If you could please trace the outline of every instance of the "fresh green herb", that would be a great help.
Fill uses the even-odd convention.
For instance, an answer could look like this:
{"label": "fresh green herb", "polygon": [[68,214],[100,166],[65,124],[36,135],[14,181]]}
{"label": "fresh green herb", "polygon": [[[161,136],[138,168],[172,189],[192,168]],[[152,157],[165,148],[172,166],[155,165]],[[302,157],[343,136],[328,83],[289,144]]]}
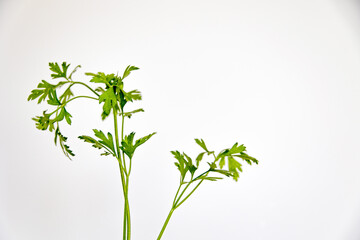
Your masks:
{"label": "fresh green herb", "polygon": [[[238,146],[237,142],[230,148],[223,150],[216,155],[214,151],[209,151],[203,139],[195,139],[195,142],[201,147],[204,152],[199,153],[195,161],[195,165],[194,166],[193,161],[185,152],[181,153],[178,151],[173,151],[171,152],[176,160],[175,165],[180,173],[180,179],[179,186],[173,201],[171,208],[157,239],[160,240],[174,211],[186,201],[202,183],[204,180],[215,181],[222,179],[221,177],[215,176],[209,176],[212,174],[219,174],[228,177],[232,177],[236,182],[239,177],[239,171],[242,172],[241,164],[234,158],[236,157],[241,158],[251,165],[253,163],[258,164],[258,160],[250,156],[245,153],[246,149],[244,145]],[[212,155],[213,159],[211,162],[208,162],[209,168],[195,177],[200,163],[202,161],[204,154]],[[225,159],[228,159],[227,170],[223,169],[225,165]]]}
{"label": "fresh green herb", "polygon": [[[60,131],[60,124],[66,123],[72,125],[72,116],[66,108],[70,102],[81,97],[97,101],[102,107],[101,116],[103,120],[113,115],[114,133],[105,134],[102,130],[93,129],[94,136],[81,135],[79,139],[91,144],[94,148],[102,150],[101,155],[106,156],[110,155],[116,158],[119,165],[121,181],[123,190],[124,204],[123,240],[131,240],[131,228],[130,207],[128,194],[132,160],[136,149],[151,138],[155,132],[135,140],[135,132],[131,132],[128,136],[124,134],[124,123],[126,118],[131,118],[135,113],[144,112],[143,108],[125,111],[125,106],[130,102],[141,100],[141,94],[138,90],[124,91],[124,79],[129,76],[131,72],[140,69],[129,65],[125,70],[122,76],[100,72],[96,73],[84,73],[91,78],[89,82],[102,85],[94,89],[85,83],[72,80],[72,76],[81,66],[77,66],[68,74],[70,64],[64,62],[60,65],[56,63],[49,63],[53,83],[42,80],[28,97],[28,101],[36,99],[38,104],[46,101],[49,106],[54,108],[52,112],[43,111],[42,115],[33,118],[39,130],[54,132],[54,139],[55,145],[59,144],[65,156],[70,159],[76,155],[66,143],[67,139]],[[208,149],[203,139],[195,139],[196,144],[203,150],[193,159],[184,152],[176,151],[170,151],[176,160],[175,164],[180,174],[180,182],[169,213],[157,238],[159,240],[162,236],[174,211],[186,201],[204,181],[216,181],[223,178],[220,176],[231,177],[237,182],[242,171],[242,164],[237,160],[242,160],[251,165],[253,163],[258,164],[258,160],[248,155],[245,146],[236,143],[231,147],[223,150],[216,154]],[[89,90],[92,95],[75,95],[72,90],[73,85],[81,85]],[[205,156],[213,158],[207,162],[208,168],[205,172],[198,173],[199,166],[202,162]],[[121,127],[119,127],[118,116],[121,120]],[[66,86],[66,90],[59,91]]]}

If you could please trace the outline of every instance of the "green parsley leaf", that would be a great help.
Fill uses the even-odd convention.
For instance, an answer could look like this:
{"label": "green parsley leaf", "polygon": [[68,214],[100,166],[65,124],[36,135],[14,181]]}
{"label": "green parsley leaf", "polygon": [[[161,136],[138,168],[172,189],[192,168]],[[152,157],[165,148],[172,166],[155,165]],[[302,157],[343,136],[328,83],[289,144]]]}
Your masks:
{"label": "green parsley leaf", "polygon": [[191,173],[191,177],[193,177],[194,174],[197,169],[198,168],[194,166],[192,160],[187,154],[183,152],[183,156],[185,156],[186,160],[185,162],[190,173]]}
{"label": "green parsley leaf", "polygon": [[53,122],[59,122],[63,120],[65,116],[65,108],[63,108],[65,107],[61,108],[60,113],[57,113],[56,117],[51,121]]}
{"label": "green parsley leaf", "polygon": [[201,161],[203,157],[206,152],[203,152],[199,154],[196,159],[196,165],[198,168],[200,161]]}
{"label": "green parsley leaf", "polygon": [[233,175],[234,174],[226,170],[215,169],[211,169],[210,171],[219,173],[228,177],[232,177]]}
{"label": "green parsley leaf", "polygon": [[188,170],[185,158],[184,157],[179,151],[171,151],[171,152],[175,158],[178,162],[173,163],[175,164],[175,165],[178,169],[181,175],[181,179],[183,180],[185,178],[187,170]]}
{"label": "green parsley leaf", "polygon": [[63,103],[67,101],[73,96],[74,96],[74,95],[70,88],[67,88],[60,97],[60,102],[64,102]]}
{"label": "green parsley leaf", "polygon": [[113,153],[116,153],[114,145],[113,137],[111,133],[108,133],[107,136],[100,130],[93,129],[94,132],[96,137],[97,137],[101,140],[98,142],[104,145],[110,149]]}
{"label": "green parsley leaf", "polygon": [[134,153],[135,149],[133,142],[134,137],[135,133],[136,132],[132,132],[128,135],[125,135],[124,139],[122,140],[120,148],[129,158],[131,160]]}
{"label": "green parsley leaf", "polygon": [[66,121],[70,126],[71,124],[71,119],[69,119],[73,116],[68,112],[66,111],[65,107],[63,108],[65,112],[65,117]]}
{"label": "green parsley leaf", "polygon": [[131,71],[138,70],[139,68],[134,66],[130,66],[131,65],[127,66],[127,67],[124,72],[122,78],[123,79],[130,75]]}
{"label": "green parsley leaf", "polygon": [[65,117],[66,122],[70,125],[71,125],[71,119],[69,119],[73,116],[68,112],[66,111],[65,107],[62,107],[60,111],[55,118],[51,120],[52,123],[59,122],[63,120]]}
{"label": "green parsley leaf", "polygon": [[67,70],[70,65],[71,64],[66,64],[66,62],[63,62],[61,66],[62,68],[61,70],[60,67],[58,63],[49,63],[50,70],[53,72],[55,73],[50,75],[53,79],[58,78],[67,78]]}
{"label": "green parsley leaf", "polygon": [[239,146],[238,145],[237,141],[229,150],[228,154],[233,154],[240,153],[244,151],[246,151],[246,147],[243,144]]}
{"label": "green parsley leaf", "polygon": [[[109,132],[107,137],[100,131],[96,130],[96,136],[98,137],[100,136],[101,141],[96,140],[93,138],[89,136],[83,135],[78,137],[78,138],[83,140],[86,142],[91,143],[94,148],[101,149],[105,149],[105,152],[100,155],[106,156],[112,154],[110,155],[116,156],[112,135]],[[93,131],[95,132],[95,128]]]}
{"label": "green parsley leaf", "polygon": [[154,135],[157,133],[155,132],[152,133],[141,138],[137,140],[136,141],[134,147],[135,145],[135,149],[136,148],[143,144],[147,141]]}
{"label": "green parsley leaf", "polygon": [[225,157],[224,156],[220,158],[219,166],[221,170],[224,166],[225,164]]}
{"label": "green parsley leaf", "polygon": [[75,156],[75,155],[69,147],[69,146],[64,143],[67,141],[67,137],[63,136],[60,131],[58,127],[55,132],[55,145],[57,145],[57,139],[59,139],[60,146],[65,156],[69,158],[71,161],[71,157],[69,156]]}
{"label": "green parsley leaf", "polygon": [[48,96],[49,100],[46,102],[50,105],[58,106],[62,104],[61,103],[57,97],[56,90],[54,90],[53,88],[49,90]]}
{"label": "green parsley leaf", "polygon": [[142,98],[140,91],[136,90],[133,90],[129,92],[122,91],[122,92],[124,95],[125,100],[131,102],[133,102],[135,100],[141,100]]}
{"label": "green parsley leaf", "polygon": [[109,87],[110,87],[106,74],[102,72],[98,72],[98,74],[90,73],[85,73],[85,75],[89,76],[93,76],[93,77],[90,81],[90,82],[99,83],[103,83],[107,85]]}
{"label": "green parsley leaf", "polygon": [[239,174],[238,169],[241,173],[242,171],[241,164],[235,160],[232,156],[228,156],[228,162],[229,172],[232,173],[232,176],[235,181],[237,181],[239,177]]}
{"label": "green parsley leaf", "polygon": [[[40,97],[38,101],[38,103],[39,103],[44,100],[46,99],[44,98],[46,98],[48,94],[49,88],[44,87],[46,88],[44,89],[36,89],[32,90],[32,91],[27,100],[30,101],[30,100],[34,100],[39,97]],[[44,85],[47,84],[48,84],[44,79],[43,81]],[[41,88],[41,82],[38,86],[38,88]]]}
{"label": "green parsley leaf", "polygon": [[110,113],[112,108],[116,106],[117,102],[117,99],[115,94],[113,90],[113,88],[108,88],[105,92],[100,95],[99,99],[99,103],[100,103],[104,102],[102,116],[101,114],[103,121]]}
{"label": "green parsley leaf", "polygon": [[243,152],[242,152],[238,155],[233,155],[233,156],[241,158],[245,161],[250,165],[252,165],[252,163],[258,164],[258,160],[256,158],[252,157],[247,154]]}
{"label": "green parsley leaf", "polygon": [[206,146],[204,140],[202,139],[198,140],[200,139],[195,139],[196,143],[202,148],[205,150],[208,155],[215,153],[213,151],[209,151]]}
{"label": "green parsley leaf", "polygon": [[121,143],[120,149],[130,158],[128,159],[132,159],[134,153],[137,148],[138,147],[143,144],[147,141],[155,134],[156,134],[155,132],[146,136],[143,137],[135,141],[135,144],[134,141],[135,132],[132,132],[128,135],[126,135]]}
{"label": "green parsley leaf", "polygon": [[103,144],[99,143],[98,141],[91,137],[89,136],[84,135],[77,137],[82,140],[84,140],[84,142],[86,142],[91,143],[94,148],[100,149],[104,147]]}
{"label": "green parsley leaf", "polygon": [[[81,65],[77,65],[70,74],[69,77],[69,79],[72,79],[72,75],[76,72],[78,68],[81,68]],[[69,63],[69,65],[70,65],[70,64]]]}
{"label": "green parsley leaf", "polygon": [[37,117],[31,119],[36,122],[36,128],[38,128],[40,130],[47,130],[49,127],[49,131],[52,131],[54,128],[53,123],[50,119],[50,114],[46,114],[46,111],[43,111],[43,116],[35,116]]}
{"label": "green parsley leaf", "polygon": [[143,112],[145,111],[141,108],[139,109],[137,109],[130,112],[125,112],[120,114],[122,114],[126,117],[131,118],[134,113]]}
{"label": "green parsley leaf", "polygon": [[45,100],[48,96],[50,91],[55,89],[57,88],[68,82],[60,82],[56,85],[51,84],[44,80],[42,80],[42,82],[38,84],[37,89],[32,90],[30,95],[29,95],[27,100],[30,101],[30,100],[34,100],[39,97],[38,102],[39,103],[40,103]]}
{"label": "green parsley leaf", "polygon": [[115,86],[122,83],[121,79],[113,74],[106,74],[102,72],[98,72],[97,74],[91,73],[85,73],[85,75],[94,77],[89,81],[91,82],[98,83],[102,83],[106,84],[107,87]]}

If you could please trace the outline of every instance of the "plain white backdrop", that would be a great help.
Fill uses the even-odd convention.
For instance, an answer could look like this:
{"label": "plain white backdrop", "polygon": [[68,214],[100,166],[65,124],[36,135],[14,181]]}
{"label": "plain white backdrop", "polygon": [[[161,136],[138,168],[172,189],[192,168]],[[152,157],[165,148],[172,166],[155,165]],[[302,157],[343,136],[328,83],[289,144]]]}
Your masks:
{"label": "plain white backdrop", "polygon": [[1,0],[0,5],[0,70],[1,74],[0,203],[0,240],[78,240],[121,239],[123,205],[119,173],[116,162],[112,158],[100,157],[95,149],[77,139],[79,135],[90,134],[92,127],[112,131],[111,122],[100,120],[101,106],[85,100],[74,101],[68,110],[73,116],[73,125],[63,129],[76,156],[72,162],[65,158],[59,147],[54,146],[52,133],[37,131],[31,118],[49,107],[26,101],[30,92],[42,79],[51,80],[47,62],[63,61],[82,66],[73,78],[87,82],[84,72],[121,72],[129,64],[141,67],[126,80],[127,89],[139,89],[143,95],[143,101],[135,105],[146,109],[126,123],[127,132],[134,131],[140,136],[156,131],[157,135],[138,150],[135,156],[130,188],[133,240],[155,239],[165,219],[178,184],[178,174],[169,151],[177,149],[194,155],[200,151],[192,139],[203,138],[211,149],[219,151],[237,141],[246,145],[249,153],[260,160],[259,166],[246,166],[237,184],[230,179],[204,184],[173,216],[164,235],[163,240],[205,239],[212,240],[234,239],[249,240],[360,240],[360,124],[360,4],[357,0],[269,1],[201,0],[103,1]]}

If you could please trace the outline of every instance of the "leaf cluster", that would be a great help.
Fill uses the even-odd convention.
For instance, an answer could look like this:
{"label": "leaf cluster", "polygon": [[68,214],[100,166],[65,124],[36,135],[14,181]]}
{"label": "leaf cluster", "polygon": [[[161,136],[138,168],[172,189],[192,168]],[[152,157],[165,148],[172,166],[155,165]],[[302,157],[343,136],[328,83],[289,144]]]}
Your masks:
{"label": "leaf cluster", "polygon": [[41,80],[43,81],[39,83],[37,87],[37,89],[32,90],[30,95],[28,97],[28,101],[37,99],[38,97],[38,103],[40,103],[50,97],[48,96],[50,95],[54,95],[56,88],[60,87],[68,82],[62,81],[59,82],[55,85],[50,83],[44,80]]}
{"label": "leaf cluster", "polygon": [[[63,61],[61,64],[57,63],[49,63],[49,68],[51,72],[51,77],[55,83],[43,80],[38,84],[36,89],[32,90],[28,97],[28,101],[35,100],[39,103],[46,102],[49,106],[57,108],[49,114],[46,109],[42,115],[32,118],[36,123],[36,127],[40,130],[48,130],[51,132],[56,129],[55,134],[55,145],[58,141],[62,149],[67,157],[74,156],[73,152],[69,148],[65,143],[67,139],[60,131],[59,125],[64,119],[70,126],[72,122],[72,116],[68,111],[66,107],[68,102],[79,97],[89,97],[87,96],[80,96],[74,97],[71,87],[76,84],[81,84],[85,86],[98,96],[98,100],[102,107],[102,112],[101,116],[103,120],[110,114],[112,110],[121,116],[130,118],[136,113],[145,111],[142,108],[131,111],[125,112],[124,107],[128,102],[132,102],[137,100],[141,100],[141,94],[138,90],[126,91],[123,88],[124,85],[123,80],[130,75],[131,72],[140,68],[129,65],[121,76],[113,74],[106,74],[102,72],[94,73],[85,73],[85,75],[92,77],[89,82],[104,84],[98,87],[94,90],[84,83],[72,81],[72,76],[81,66],[77,66],[70,72],[70,65]],[[109,133],[106,135],[100,130],[93,129],[94,137],[83,135],[78,137],[86,142],[91,143],[93,147],[105,150],[101,155],[110,155],[117,156],[120,149],[116,149],[112,135]],[[133,142],[134,132],[125,137],[119,147],[131,158],[136,148],[148,140],[154,133],[139,139]],[[58,94],[59,88],[67,84],[69,86],[60,94]]]}
{"label": "leaf cluster", "polygon": [[[64,62],[60,65],[57,63],[49,63],[49,69],[52,71],[51,78],[57,80],[62,77],[66,81],[58,81],[57,83],[53,84],[45,80],[43,80],[38,84],[36,89],[32,90],[30,94],[27,99],[28,101],[37,100],[38,105],[39,104],[45,101],[47,104],[56,108],[53,112],[49,113],[45,110],[41,116],[37,116],[32,119],[36,122],[36,127],[40,130],[49,130],[51,133],[56,127],[55,134],[55,143],[56,145],[59,138],[59,143],[65,155],[69,158],[74,155],[69,146],[64,143],[68,140],[60,131],[59,127],[59,123],[64,120],[71,126],[72,121],[71,120],[72,116],[67,110],[65,106],[72,96],[75,96],[71,90],[73,83],[71,79],[72,75],[80,66],[75,67],[72,72],[68,75],[68,71],[70,64]],[[68,83],[70,86],[58,97],[57,91],[63,86]]]}
{"label": "leaf cluster", "polygon": [[[218,173],[233,178],[236,182],[240,176],[239,172],[242,172],[242,164],[238,162],[235,158],[239,158],[243,160],[247,163],[251,165],[253,163],[258,164],[258,160],[252,157],[245,153],[246,149],[245,145],[239,145],[236,143],[230,148],[220,151],[219,154],[215,155],[215,152],[208,149],[203,139],[195,139],[195,142],[205,151],[198,154],[196,158],[196,162],[194,165],[191,158],[187,154],[176,151],[171,151],[176,160],[175,165],[178,169],[180,173],[182,182],[185,178],[188,171],[191,175],[191,181],[201,180],[206,180],[215,181],[222,178],[216,177],[211,177],[207,175],[211,172]],[[203,158],[205,154],[214,156],[214,160],[212,162],[208,162],[209,169],[201,174],[194,178],[195,171],[199,168],[199,165]],[[227,161],[227,169],[223,169]]]}
{"label": "leaf cluster", "polygon": [[[96,91],[100,92],[99,103],[103,103],[103,110],[101,115],[103,120],[108,117],[113,109],[119,112],[124,113],[123,109],[127,102],[131,102],[137,100],[142,100],[141,94],[138,90],[134,90],[127,92],[123,89],[124,84],[123,81],[126,77],[130,75],[131,71],[138,70],[139,68],[129,65],[125,70],[122,76],[120,76],[113,74],[106,74],[102,72],[94,73],[84,73],[88,76],[91,76],[92,78],[90,82],[102,84],[105,84],[104,88],[99,86]],[[131,117],[131,115],[137,112],[144,111],[142,110],[135,111],[127,113],[126,117]]]}
{"label": "leaf cluster", "polygon": [[188,171],[191,175],[191,179],[193,179],[194,174],[197,169],[197,168],[193,163],[192,159],[185,153],[181,153],[178,151],[171,151],[171,152],[176,160],[178,161],[174,163],[175,165],[178,169],[181,175],[181,181],[183,181],[184,180],[187,173]]}
{"label": "leaf cluster", "polygon": [[219,164],[220,170],[219,169],[215,169],[212,171],[218,172],[222,174],[226,174],[225,173],[223,169],[226,163],[226,159],[227,160],[228,170],[226,170],[228,175],[232,176],[235,181],[237,181],[239,177],[239,172],[242,172],[242,164],[237,161],[236,158],[240,158],[246,162],[250,165],[253,163],[258,164],[258,160],[257,159],[252,157],[245,153],[246,149],[247,148],[243,145],[238,145],[238,143],[235,143],[231,148],[225,149],[220,152],[215,158],[215,162],[219,160]]}

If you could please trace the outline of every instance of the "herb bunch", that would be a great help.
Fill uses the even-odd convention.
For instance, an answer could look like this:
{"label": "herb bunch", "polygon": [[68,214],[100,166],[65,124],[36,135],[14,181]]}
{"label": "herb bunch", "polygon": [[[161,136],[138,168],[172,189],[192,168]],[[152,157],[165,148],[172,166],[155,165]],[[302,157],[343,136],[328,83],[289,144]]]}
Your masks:
{"label": "herb bunch", "polygon": [[[123,240],[131,240],[131,224],[130,205],[128,196],[130,175],[132,166],[132,160],[136,149],[151,138],[155,132],[135,140],[135,131],[125,136],[124,129],[125,120],[132,117],[134,113],[145,112],[142,108],[131,110],[124,110],[128,103],[142,99],[141,93],[137,90],[124,91],[124,79],[128,77],[132,71],[140,69],[130,65],[126,68],[121,76],[113,74],[106,74],[102,72],[84,74],[90,77],[90,83],[101,84],[95,89],[83,82],[73,80],[73,74],[82,66],[78,65],[69,72],[70,64],[62,63],[48,63],[51,72],[52,83],[42,80],[28,97],[28,101],[36,99],[38,104],[46,101],[54,109],[48,113],[46,109],[41,115],[33,118],[39,130],[54,132],[54,143],[59,145],[66,157],[70,159],[76,155],[66,143],[67,139],[60,130],[60,124],[65,123],[71,125],[72,121],[72,116],[66,108],[69,103],[78,98],[85,98],[96,101],[102,105],[101,117],[103,121],[112,114],[114,127],[113,133],[105,133],[101,130],[93,129],[94,136],[84,135],[77,137],[102,151],[101,155],[114,157],[117,161],[119,166],[124,201],[123,214]],[[220,176],[230,177],[237,181],[242,171],[242,164],[237,160],[241,160],[248,164],[258,164],[258,160],[246,154],[246,146],[236,143],[232,146],[217,153],[208,149],[203,139],[195,139],[196,144],[203,150],[193,159],[183,152],[177,151],[170,151],[176,160],[175,165],[180,174],[180,181],[168,215],[157,238],[159,240],[162,236],[174,211],[186,201],[204,181],[216,181],[223,178]],[[72,90],[73,85],[80,85],[89,90],[90,95],[75,95]],[[206,171],[198,173],[199,166],[203,161],[204,156],[212,157],[212,161],[207,162],[208,166]]]}

